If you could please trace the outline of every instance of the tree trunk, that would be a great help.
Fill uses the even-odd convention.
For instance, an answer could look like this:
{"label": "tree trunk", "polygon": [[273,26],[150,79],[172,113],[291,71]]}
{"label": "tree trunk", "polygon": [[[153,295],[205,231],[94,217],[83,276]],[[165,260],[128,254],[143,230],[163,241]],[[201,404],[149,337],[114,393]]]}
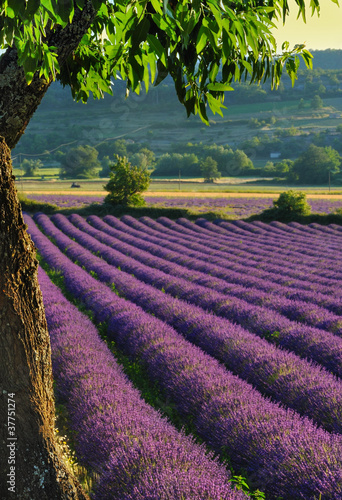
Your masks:
{"label": "tree trunk", "polygon": [[[37,263],[34,246],[26,231],[14,183],[10,155],[10,150],[15,147],[53,79],[40,78],[37,71],[31,84],[27,85],[22,68],[18,67],[16,47],[11,47],[0,58],[0,351],[1,355],[0,368],[0,441],[0,499],[36,500],[67,499],[89,499],[63,463],[54,434],[54,421],[55,415],[50,344],[42,299],[37,278]],[[57,48],[59,65],[63,66],[91,25],[96,13],[91,0],[86,0],[83,10],[76,9],[72,24],[47,33],[45,42]]]}
{"label": "tree trunk", "polygon": [[0,137],[0,351],[1,355],[0,372],[0,411],[1,433],[0,468],[0,498],[36,499],[87,499],[64,465],[58,451],[54,436],[54,419],[55,415],[50,344],[42,299],[37,278],[37,262],[33,243],[26,231],[14,183],[9,150],[4,139]]}

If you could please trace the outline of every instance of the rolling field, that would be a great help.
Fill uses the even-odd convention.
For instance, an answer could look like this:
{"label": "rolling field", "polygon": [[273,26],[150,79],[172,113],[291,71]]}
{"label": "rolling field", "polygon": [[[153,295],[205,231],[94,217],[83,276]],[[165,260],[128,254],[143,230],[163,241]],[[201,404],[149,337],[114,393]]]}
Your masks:
{"label": "rolling field", "polygon": [[[273,193],[231,193],[227,194],[219,193],[191,193],[187,192],[181,193],[175,193],[161,192],[159,193],[146,193],[145,198],[147,208],[166,209],[172,208],[188,210],[186,216],[190,213],[195,217],[202,215],[208,217],[209,214],[215,217],[223,217],[227,219],[235,219],[246,218],[254,214],[259,214],[264,210],[271,207],[277,195]],[[26,197],[40,202],[54,204],[60,209],[75,209],[85,207],[92,203],[101,204],[103,201],[103,196],[84,194],[75,195],[71,194],[49,194],[31,194]],[[325,214],[333,213],[338,209],[342,209],[342,196],[335,194],[326,195],[322,194],[311,194],[307,197],[311,208],[312,213]]]}
{"label": "rolling field", "polygon": [[[266,499],[340,500],[342,496],[342,327],[342,231],[340,226],[328,226],[234,221],[212,223],[200,218],[194,224],[183,218],[175,222],[163,217],[157,220],[90,216],[87,220],[75,214],[67,217],[59,213],[50,218],[43,214],[24,217],[46,269],[58,276],[68,294],[92,314],[93,323],[65,298],[41,269],[39,274],[51,337],[54,373],[57,391],[66,402],[78,460],[96,473],[93,498],[192,500],[244,499],[243,492],[231,489],[229,470],[246,477],[251,489],[264,491]],[[108,346],[112,341],[160,392],[159,411],[148,404],[117,364],[115,356],[100,339],[94,324],[106,333]],[[188,436],[178,429],[183,425],[192,433]],[[169,417],[169,422],[161,417],[160,411]]]}

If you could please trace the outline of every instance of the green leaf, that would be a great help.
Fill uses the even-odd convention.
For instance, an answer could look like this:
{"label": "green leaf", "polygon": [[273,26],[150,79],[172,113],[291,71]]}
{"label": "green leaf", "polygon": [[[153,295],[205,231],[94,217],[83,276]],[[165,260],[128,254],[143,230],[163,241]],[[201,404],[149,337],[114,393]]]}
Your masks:
{"label": "green leaf", "polygon": [[196,50],[198,54],[203,50],[206,45],[208,41],[208,40],[205,27],[201,26],[198,33],[196,44]]}
{"label": "green leaf", "polygon": [[205,103],[201,101],[199,101],[199,103],[197,106],[197,110],[202,122],[209,126],[209,121],[207,116]]}
{"label": "green leaf", "polygon": [[147,55],[148,60],[150,68],[151,76],[151,82],[154,82],[156,73],[156,58],[154,53],[152,52],[148,52]]}
{"label": "green leaf", "polygon": [[216,79],[219,69],[219,65],[218,63],[214,61],[211,65],[210,70],[209,77],[212,82]]}
{"label": "green leaf", "polygon": [[252,68],[251,64],[247,61],[243,59],[241,61],[242,66],[244,66],[248,72],[248,73],[252,74]]}
{"label": "green leaf", "polygon": [[147,37],[147,41],[149,45],[156,54],[161,61],[164,66],[166,67],[167,63],[166,52],[160,41],[153,35],[148,33]]}
{"label": "green leaf", "polygon": [[157,70],[158,72],[156,80],[154,84],[156,86],[160,83],[165,79],[169,72],[166,66],[164,66],[160,59],[157,62]]}
{"label": "green leaf", "polygon": [[225,91],[230,91],[234,90],[230,85],[222,83],[216,82],[215,83],[211,83],[207,85],[208,90],[213,91],[220,91],[218,92]]}
{"label": "green leaf", "polygon": [[163,9],[160,1],[158,0],[151,0],[152,6],[154,7],[155,11],[159,13],[159,14],[163,14]]}
{"label": "green leaf", "polygon": [[208,103],[210,108],[215,115],[216,113],[223,117],[223,113],[221,108],[226,109],[227,109],[226,106],[223,105],[220,99],[217,99],[213,96],[211,94],[207,94]]}
{"label": "green leaf", "polygon": [[145,16],[137,25],[133,30],[132,39],[132,47],[135,48],[140,45],[140,43],[146,40],[147,34],[150,27],[150,22]]}
{"label": "green leaf", "polygon": [[25,0],[8,0],[7,4],[7,8],[5,10],[7,16],[14,19],[16,16],[20,17],[25,14],[26,4]]}
{"label": "green leaf", "polygon": [[73,14],[74,10],[74,5],[73,0],[63,0],[63,3],[59,2],[56,0],[41,0],[41,4],[49,13],[54,21],[64,27],[69,21]]}
{"label": "green leaf", "polygon": [[23,67],[25,74],[26,81],[28,85],[32,82],[35,73],[37,69],[38,63],[36,58],[32,56],[26,56],[23,62]]}

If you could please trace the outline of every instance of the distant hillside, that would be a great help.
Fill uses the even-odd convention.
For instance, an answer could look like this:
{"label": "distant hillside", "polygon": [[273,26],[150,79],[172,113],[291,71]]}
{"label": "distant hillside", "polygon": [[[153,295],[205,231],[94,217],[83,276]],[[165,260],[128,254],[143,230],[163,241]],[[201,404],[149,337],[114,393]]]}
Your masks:
{"label": "distant hillside", "polygon": [[[270,84],[255,85],[233,83],[234,91],[226,93],[224,117],[209,114],[211,127],[207,127],[196,117],[187,118],[185,109],[178,101],[172,80],[169,76],[158,87],[151,87],[147,95],[142,92],[139,96],[132,94],[125,100],[125,82],[115,79],[113,87],[113,96],[105,95],[104,99],[98,101],[90,98],[87,104],[73,102],[69,88],[64,88],[58,83],[52,84],[26,131],[14,151],[15,162],[29,155],[37,156],[46,151],[57,149],[64,151],[79,144],[87,144],[96,147],[100,144],[108,144],[120,138],[147,145],[158,155],[169,151],[172,144],[186,142],[228,144],[234,147],[256,134],[255,126],[265,133],[272,134],[276,127],[284,131],[300,125],[303,130],[318,133],[329,128],[333,131],[340,122],[340,101],[342,97],[342,50],[314,51],[314,71],[305,70],[305,64],[301,64],[298,78],[293,89],[289,78],[285,74],[278,90],[271,90]],[[325,106],[331,107],[320,120],[310,110],[310,102],[316,93],[324,100]],[[41,160],[53,161],[53,154],[48,160],[48,156],[40,156]],[[298,108],[300,101],[303,109],[299,113]]]}
{"label": "distant hillside", "polygon": [[314,57],[313,63],[315,68],[328,69],[334,70],[338,69],[342,69],[342,50],[332,49],[328,49],[323,51],[313,51],[311,52]]}

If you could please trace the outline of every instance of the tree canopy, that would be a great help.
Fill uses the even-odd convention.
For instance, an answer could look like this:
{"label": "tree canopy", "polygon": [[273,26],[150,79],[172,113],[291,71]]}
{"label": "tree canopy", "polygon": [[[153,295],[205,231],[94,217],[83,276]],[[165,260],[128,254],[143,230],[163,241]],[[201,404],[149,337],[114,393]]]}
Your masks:
{"label": "tree canopy", "polygon": [[[75,99],[86,101],[90,92],[97,98],[102,96],[104,92],[112,93],[112,78],[123,78],[127,83],[127,89],[139,93],[144,83],[146,91],[151,83],[158,85],[169,73],[173,79],[179,100],[185,105],[188,114],[197,114],[208,124],[207,105],[216,113],[222,114],[224,91],[231,90],[231,80],[244,80],[248,75],[250,82],[259,82],[270,78],[272,85],[278,85],[284,66],[294,82],[299,64],[299,54],[310,67],[312,55],[301,45],[290,49],[287,43],[283,44],[281,54],[277,54],[276,42],[271,30],[274,26],[274,20],[282,17],[285,22],[289,9],[287,1],[276,0],[265,5],[254,0],[239,2],[204,0],[141,0],[119,0],[114,3],[109,0],[67,0],[60,2],[53,0],[43,0],[0,1],[0,48],[15,50],[18,64],[23,67],[27,83],[31,84],[38,78],[48,81],[55,79],[70,87]],[[298,7],[298,15],[305,17],[305,3],[301,0],[295,0]],[[310,0],[312,13],[319,12],[319,0]],[[75,39],[75,46],[71,52],[65,48]],[[7,53],[3,63],[8,65],[10,57]]]}
{"label": "tree canopy", "polygon": [[341,159],[337,151],[330,147],[319,147],[311,144],[307,150],[294,162],[292,171],[297,181],[303,184],[327,184],[329,173],[334,174],[338,173],[340,171]]}
{"label": "tree canopy", "polygon": [[81,145],[75,148],[71,148],[66,154],[61,155],[60,160],[61,165],[60,172],[60,176],[63,178],[68,178],[72,179],[75,178],[80,179],[93,178],[98,176],[98,169],[100,168],[101,164],[98,159],[98,151],[94,148],[88,145],[83,146]]}
{"label": "tree canopy", "polygon": [[126,205],[141,206],[145,204],[145,200],[140,194],[148,188],[150,181],[150,174],[146,169],[132,165],[126,158],[116,155],[116,162],[111,164],[110,180],[108,182],[103,188],[110,193],[105,197],[105,202],[114,205]]}
{"label": "tree canopy", "polygon": [[219,172],[217,167],[217,163],[214,159],[209,156],[203,160],[202,161],[200,165],[200,169],[202,174],[204,178],[204,182],[212,183],[213,182],[217,179],[221,177],[221,173]]}

